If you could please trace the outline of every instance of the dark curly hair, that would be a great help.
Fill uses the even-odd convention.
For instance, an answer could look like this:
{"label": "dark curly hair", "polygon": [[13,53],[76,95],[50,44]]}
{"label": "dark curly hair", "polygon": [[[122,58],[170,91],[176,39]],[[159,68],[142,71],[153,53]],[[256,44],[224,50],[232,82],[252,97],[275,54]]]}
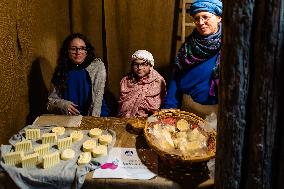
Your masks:
{"label": "dark curly hair", "polygon": [[80,66],[85,68],[86,67],[96,58],[95,56],[95,52],[94,48],[89,41],[83,34],[79,33],[72,33],[64,39],[62,46],[60,50],[58,59],[57,60],[57,65],[56,67],[51,81],[58,90],[59,90],[61,94],[66,88],[67,74],[71,67],[73,66],[69,57],[69,51],[68,53],[69,46],[72,40],[76,38],[82,39],[85,43],[86,45],[87,55],[85,59],[80,65]]}

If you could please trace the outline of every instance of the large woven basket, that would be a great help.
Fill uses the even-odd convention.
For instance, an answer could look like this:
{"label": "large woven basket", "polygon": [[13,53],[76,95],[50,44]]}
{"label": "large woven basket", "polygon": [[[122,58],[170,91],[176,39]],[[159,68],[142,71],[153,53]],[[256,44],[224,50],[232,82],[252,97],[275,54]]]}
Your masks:
{"label": "large woven basket", "polygon": [[[201,132],[206,132],[205,134],[208,138],[207,139],[207,147],[211,150],[208,150],[207,154],[202,156],[195,156],[176,154],[169,153],[160,148],[160,146],[156,145],[153,141],[153,135],[149,133],[149,130],[151,126],[150,122],[146,122],[146,126],[144,128],[144,135],[147,142],[150,147],[158,153],[158,155],[162,156],[168,159],[173,160],[184,163],[201,162],[209,160],[215,157],[216,147],[216,135],[217,133],[215,131],[207,132],[198,128]],[[171,117],[172,118],[184,119],[196,124],[197,125],[201,123],[199,122],[205,122],[203,119],[195,115],[195,114],[179,110],[180,109],[164,109],[154,113],[153,116],[159,119]]]}

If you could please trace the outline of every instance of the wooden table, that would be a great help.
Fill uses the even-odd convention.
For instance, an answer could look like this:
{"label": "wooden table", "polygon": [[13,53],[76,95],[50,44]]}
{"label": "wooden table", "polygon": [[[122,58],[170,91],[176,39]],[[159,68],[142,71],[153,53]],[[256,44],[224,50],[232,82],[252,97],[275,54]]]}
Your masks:
{"label": "wooden table", "polygon": [[[81,125],[79,129],[90,129],[96,127],[104,129],[108,128],[114,130],[116,133],[116,141],[115,146],[120,147],[132,147],[137,149],[138,153],[145,157],[144,164],[159,175],[153,179],[149,180],[114,179],[92,179],[92,173],[87,174],[83,188],[97,188],[95,189],[104,188],[121,188],[126,189],[133,188],[137,189],[141,188],[145,189],[149,188],[150,189],[156,188],[161,189],[168,189],[173,188],[177,189],[186,188],[213,188],[213,180],[210,180],[208,176],[208,171],[204,163],[185,165],[173,163],[152,153],[149,157],[149,148],[143,136],[135,133],[127,126],[127,119],[113,118],[101,118],[88,116],[83,118]],[[0,173],[0,189],[5,188],[17,188],[13,182],[6,173]]]}

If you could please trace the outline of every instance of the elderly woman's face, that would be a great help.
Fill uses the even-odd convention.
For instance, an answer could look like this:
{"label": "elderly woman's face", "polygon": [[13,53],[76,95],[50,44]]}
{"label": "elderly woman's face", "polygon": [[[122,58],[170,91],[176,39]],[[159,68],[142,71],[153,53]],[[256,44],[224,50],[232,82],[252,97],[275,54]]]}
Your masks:
{"label": "elderly woman's face", "polygon": [[151,65],[147,62],[143,61],[145,60],[139,59],[137,59],[132,62],[132,69],[135,74],[138,78],[142,78],[150,73],[150,71]]}
{"label": "elderly woman's face", "polygon": [[70,60],[75,64],[81,64],[85,59],[87,55],[87,51],[85,42],[81,39],[79,38],[75,38],[70,42],[68,51]]}
{"label": "elderly woman's face", "polygon": [[206,36],[216,33],[218,30],[218,25],[220,21],[221,23],[221,17],[215,15],[211,13],[203,11],[204,12],[198,12],[197,14],[193,15],[194,22],[196,26],[197,30],[201,35]]}

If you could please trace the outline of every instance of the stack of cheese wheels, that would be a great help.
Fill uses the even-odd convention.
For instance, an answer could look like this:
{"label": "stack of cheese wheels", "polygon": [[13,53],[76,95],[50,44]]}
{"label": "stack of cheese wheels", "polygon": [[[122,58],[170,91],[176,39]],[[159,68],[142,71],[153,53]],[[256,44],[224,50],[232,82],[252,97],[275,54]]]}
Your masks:
{"label": "stack of cheese wheels", "polygon": [[3,158],[6,165],[16,165],[20,163],[22,158],[23,156],[24,158],[24,152],[22,151],[17,151],[15,152],[9,152],[5,154],[3,154]]}
{"label": "stack of cheese wheels", "polygon": [[111,143],[112,141],[112,135],[108,134],[104,134],[100,136],[99,139],[99,143],[102,145],[107,145]]}
{"label": "stack of cheese wheels", "polygon": [[17,142],[15,145],[15,151],[21,151],[26,152],[32,149],[32,144],[31,140],[24,140],[20,142]]}
{"label": "stack of cheese wheels", "polygon": [[39,157],[38,153],[34,152],[36,153],[29,154],[23,157],[22,158],[22,166],[23,168],[32,167],[36,166],[38,162],[38,155]]}
{"label": "stack of cheese wheels", "polygon": [[65,137],[67,138],[58,139],[57,144],[57,146],[59,150],[64,149],[70,148],[72,144],[72,138],[70,137]]}
{"label": "stack of cheese wheels", "polygon": [[103,145],[99,145],[93,149],[92,153],[93,157],[104,156],[108,155],[107,154],[107,146]]}
{"label": "stack of cheese wheels", "polygon": [[31,140],[35,139],[39,139],[40,137],[40,129],[27,129],[25,130],[26,138],[27,139],[33,139]]}
{"label": "stack of cheese wheels", "polygon": [[56,152],[51,153],[43,156],[43,160],[42,164],[44,169],[52,167],[60,162],[59,154],[57,150]]}
{"label": "stack of cheese wheels", "polygon": [[83,151],[86,152],[92,152],[93,149],[97,146],[95,141],[90,139],[91,140],[86,140],[83,144]]}
{"label": "stack of cheese wheels", "polygon": [[70,134],[70,138],[71,137],[73,142],[79,141],[83,138],[83,134],[82,131],[77,130],[79,131],[74,131]]}
{"label": "stack of cheese wheels", "polygon": [[64,134],[65,132],[65,128],[63,127],[54,127],[53,129],[52,127],[52,132],[57,134],[59,136]]}
{"label": "stack of cheese wheels", "polygon": [[45,155],[49,153],[50,145],[49,143],[45,143],[47,144],[42,144],[34,148],[34,152],[38,153],[39,155],[40,156]]}
{"label": "stack of cheese wheels", "polygon": [[91,160],[91,153],[89,152],[84,152],[80,153],[77,163],[79,164],[77,165],[83,165],[89,163]]}
{"label": "stack of cheese wheels", "polygon": [[53,143],[57,142],[57,134],[55,133],[46,133],[42,134],[41,140],[42,138],[42,144]]}
{"label": "stack of cheese wheels", "polygon": [[63,160],[67,160],[72,159],[75,155],[75,151],[72,149],[64,149],[61,154],[61,159]]}
{"label": "stack of cheese wheels", "polygon": [[94,128],[89,131],[89,136],[92,137],[96,137],[96,138],[100,136],[102,134],[102,130],[98,128]]}

